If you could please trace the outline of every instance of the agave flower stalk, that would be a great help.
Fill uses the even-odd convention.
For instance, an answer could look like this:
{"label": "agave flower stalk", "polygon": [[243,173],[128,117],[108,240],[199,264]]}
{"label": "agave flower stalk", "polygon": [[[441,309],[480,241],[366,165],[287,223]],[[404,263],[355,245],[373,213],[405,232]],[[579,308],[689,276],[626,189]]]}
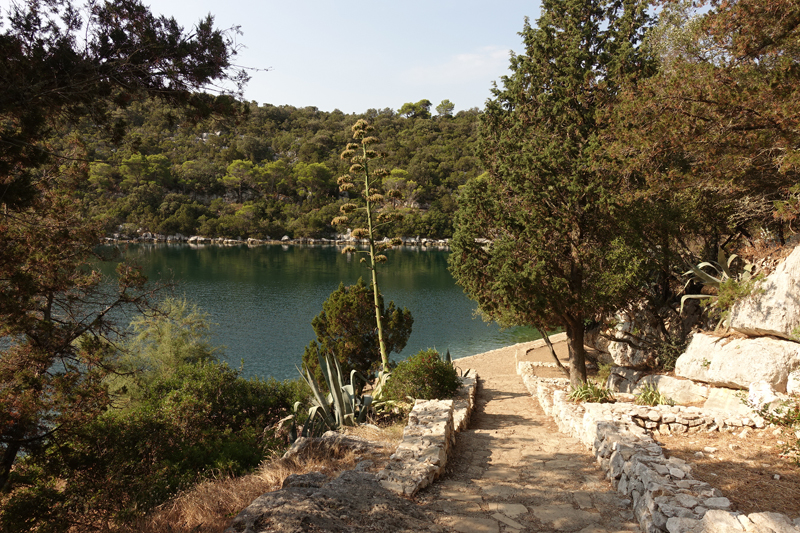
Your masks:
{"label": "agave flower stalk", "polygon": [[[389,174],[384,168],[377,168],[371,171],[370,162],[378,157],[378,153],[372,148],[380,141],[375,137],[370,135],[374,128],[361,118],[352,127],[353,139],[358,142],[349,143],[341,155],[341,159],[350,161],[349,173],[338,179],[340,191],[346,192],[356,188],[353,179],[363,179],[363,189],[362,196],[366,202],[365,213],[368,227],[354,229],[351,234],[356,238],[367,238],[368,244],[369,268],[371,272],[371,283],[373,291],[376,321],[383,374],[388,373],[389,362],[385,344],[379,297],[377,273],[377,265],[386,262],[387,258],[380,252],[400,243],[400,239],[394,239],[390,242],[375,243],[376,230],[380,226],[395,221],[398,217],[376,212],[376,208],[384,202],[387,196],[392,197],[400,191],[391,191],[385,196],[381,189],[381,178]],[[340,207],[341,215],[333,218],[332,225],[345,225],[349,219],[347,215],[359,208],[355,203],[345,203]],[[343,248],[342,253],[360,253],[353,245]],[[366,264],[366,258],[362,258],[361,262]]]}

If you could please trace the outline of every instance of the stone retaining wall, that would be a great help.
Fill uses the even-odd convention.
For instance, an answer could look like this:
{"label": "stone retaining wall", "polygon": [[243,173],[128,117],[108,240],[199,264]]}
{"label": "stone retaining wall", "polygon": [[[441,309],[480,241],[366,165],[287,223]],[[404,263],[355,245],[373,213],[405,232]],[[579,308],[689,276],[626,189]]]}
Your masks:
{"label": "stone retaining wall", "polygon": [[385,468],[377,474],[383,488],[409,497],[431,484],[444,470],[450,450],[455,441],[456,433],[466,428],[473,408],[477,381],[477,375],[474,370],[468,370],[462,378],[463,387],[453,400],[417,400],[410,414],[403,438]]}
{"label": "stone retaining wall", "polygon": [[725,416],[718,412],[704,412],[698,408],[661,406],[654,408],[625,404],[575,404],[567,399],[566,379],[546,379],[535,377],[531,363],[518,362],[517,369],[530,393],[538,399],[544,411],[554,418],[560,430],[578,439],[594,453],[598,463],[618,492],[629,497],[636,517],[644,532],[698,533],[702,531],[725,530],[731,517],[744,530],[746,523],[749,531],[771,531],[767,523],[790,527],[773,531],[796,531],[788,517],[774,513],[754,513],[755,516],[743,518],[728,511],[730,502],[719,490],[691,477],[691,465],[678,458],[665,458],[661,448],[647,433],[647,429],[669,431],[698,431],[702,429],[722,429],[749,426],[756,427],[756,421]]}

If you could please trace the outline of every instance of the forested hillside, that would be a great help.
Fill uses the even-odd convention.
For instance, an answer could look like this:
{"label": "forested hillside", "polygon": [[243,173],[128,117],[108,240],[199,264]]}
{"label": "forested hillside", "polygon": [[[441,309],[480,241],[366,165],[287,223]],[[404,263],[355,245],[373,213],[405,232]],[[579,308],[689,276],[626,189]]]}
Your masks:
{"label": "forested hillside", "polygon": [[450,237],[458,188],[483,171],[475,152],[480,111],[476,109],[452,114],[453,104],[443,101],[432,114],[430,101],[404,104],[399,111],[371,109],[359,115],[265,104],[242,103],[234,115],[195,121],[186,110],[147,98],[114,111],[116,123],[127,127],[129,132],[119,143],[88,120],[59,136],[64,142],[85,144],[91,162],[88,182],[79,185],[93,217],[106,218],[108,231],[123,224],[125,234],[139,232],[248,238],[323,237],[336,233],[330,223],[342,201],[335,179],[348,171],[339,154],[346,145],[351,125],[361,117],[371,121],[383,142],[377,149],[385,154],[382,163],[391,173],[383,182],[384,189],[397,189],[402,194],[389,208],[405,211],[406,217],[385,231],[390,236]]}

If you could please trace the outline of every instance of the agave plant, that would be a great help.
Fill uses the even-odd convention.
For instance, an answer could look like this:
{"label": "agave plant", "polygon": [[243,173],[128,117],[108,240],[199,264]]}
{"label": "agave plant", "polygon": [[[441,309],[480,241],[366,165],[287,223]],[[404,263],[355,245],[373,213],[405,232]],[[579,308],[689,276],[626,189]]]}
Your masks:
{"label": "agave plant", "polygon": [[336,430],[344,426],[355,426],[364,422],[372,404],[372,396],[356,394],[355,379],[360,379],[366,383],[366,379],[356,370],[351,371],[349,384],[344,383],[341,367],[335,357],[330,353],[325,353],[324,358],[322,354],[318,355],[328,393],[323,392],[307,367],[300,371],[301,376],[311,389],[313,406],[309,410],[309,415],[302,431],[302,436],[315,436],[326,430]]}
{"label": "agave plant", "polygon": [[[727,258],[724,250],[720,249],[717,262],[702,262],[695,266],[690,266],[690,270],[682,275],[691,277],[686,286],[693,281],[697,281],[708,287],[716,289],[716,294],[685,294],[681,299],[680,313],[682,313],[685,302],[689,299],[705,300],[709,307],[717,309],[722,315],[718,323],[717,328],[726,321],[728,309],[735,299],[750,292],[754,281],[753,274],[754,265],[747,261],[741,274],[733,275],[731,268],[733,261],[739,257],[734,253]],[[713,270],[712,274],[703,268]],[[726,287],[734,290],[725,291]]]}

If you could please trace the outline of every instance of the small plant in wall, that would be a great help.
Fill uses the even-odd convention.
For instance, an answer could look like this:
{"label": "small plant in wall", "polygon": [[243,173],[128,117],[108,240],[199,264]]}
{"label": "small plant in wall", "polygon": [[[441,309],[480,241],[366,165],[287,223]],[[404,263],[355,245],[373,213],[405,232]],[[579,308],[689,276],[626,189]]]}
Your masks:
{"label": "small plant in wall", "polygon": [[639,405],[646,405],[650,406],[663,405],[674,405],[675,403],[671,398],[667,397],[660,392],[656,386],[650,383],[646,383],[641,389],[640,392],[636,396],[635,403]]}
{"label": "small plant in wall", "polygon": [[[398,219],[398,215],[393,212],[379,212],[379,207],[384,205],[387,198],[397,197],[400,191],[390,191],[384,194],[381,186],[382,178],[388,175],[386,169],[378,167],[372,168],[373,161],[380,156],[374,148],[379,142],[379,138],[370,135],[374,128],[361,118],[352,127],[354,142],[349,143],[339,157],[350,162],[349,173],[338,178],[339,190],[346,193],[358,189],[365,205],[348,202],[340,207],[341,214],[332,220],[333,226],[345,226],[350,220],[351,214],[363,209],[366,220],[366,227],[352,229],[352,236],[357,239],[368,239],[368,251],[359,251],[354,245],[343,248],[342,253],[363,253],[367,256],[360,261],[367,265],[371,272],[371,286],[373,290],[376,320],[382,365],[382,374],[388,373],[389,362],[384,335],[384,325],[381,318],[377,272],[377,265],[386,262],[387,258],[382,252],[402,242],[396,238],[389,241],[376,242],[377,232],[380,226],[392,223]],[[379,379],[379,387],[385,379],[382,375]]]}
{"label": "small plant in wall", "polygon": [[576,388],[573,388],[568,396],[571,401],[578,403],[588,402],[589,403],[610,403],[615,401],[613,394],[611,390],[591,380],[588,380]]}

